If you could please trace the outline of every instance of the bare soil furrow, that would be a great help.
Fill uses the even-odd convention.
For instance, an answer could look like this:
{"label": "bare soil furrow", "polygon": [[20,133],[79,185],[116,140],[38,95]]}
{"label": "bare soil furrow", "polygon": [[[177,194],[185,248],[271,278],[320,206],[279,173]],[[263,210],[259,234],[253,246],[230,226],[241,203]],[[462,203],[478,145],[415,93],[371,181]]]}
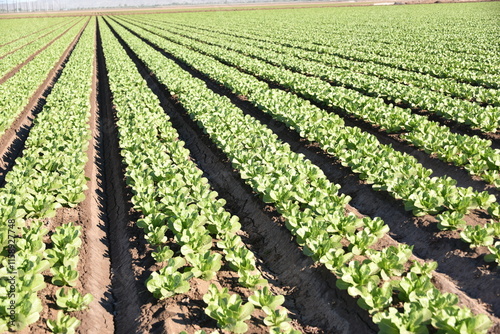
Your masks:
{"label": "bare soil furrow", "polygon": [[98,76],[98,99],[100,119],[100,128],[102,139],[102,159],[101,170],[105,180],[102,186],[105,194],[103,205],[107,214],[107,232],[109,243],[109,253],[111,264],[111,291],[114,301],[114,333],[134,333],[138,332],[140,308],[143,303],[141,297],[145,292],[144,284],[140,285],[133,270],[134,259],[133,254],[141,245],[136,244],[143,240],[141,233],[135,227],[132,207],[130,201],[131,195],[130,190],[126,186],[115,120],[116,116],[113,107],[100,35],[99,24],[97,30],[98,37],[97,48]]}
{"label": "bare soil furrow", "polygon": [[83,225],[82,234],[83,245],[81,250],[80,279],[85,293],[91,293],[94,298],[88,309],[81,314],[81,324],[78,329],[82,333],[114,333],[114,299],[111,281],[111,263],[109,245],[108,227],[109,223],[104,204],[105,199],[104,184],[103,138],[101,131],[100,117],[101,112],[98,108],[97,96],[98,92],[98,64],[96,55],[94,59],[94,71],[91,98],[91,117],[89,121],[92,137],[87,153],[88,159],[85,169],[85,175],[89,178],[88,189],[85,193],[86,199],[79,205],[82,209],[79,216],[79,222]]}

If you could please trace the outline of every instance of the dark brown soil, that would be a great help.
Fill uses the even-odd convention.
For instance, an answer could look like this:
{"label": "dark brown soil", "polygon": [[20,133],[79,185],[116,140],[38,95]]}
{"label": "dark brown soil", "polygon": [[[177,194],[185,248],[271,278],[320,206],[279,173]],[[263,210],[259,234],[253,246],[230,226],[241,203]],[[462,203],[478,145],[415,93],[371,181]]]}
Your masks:
{"label": "dark brown soil", "polygon": [[[104,211],[103,203],[105,196],[105,192],[103,164],[103,137],[100,130],[100,113],[97,99],[98,89],[98,65],[97,54],[94,60],[94,72],[91,97],[91,117],[89,122],[92,133],[92,139],[87,154],[89,159],[85,169],[85,174],[89,179],[85,202],[81,203],[83,215],[79,215],[79,221],[83,226],[83,241],[80,265],[80,281],[85,292],[93,294],[94,300],[90,305],[88,310],[81,313],[79,318],[82,322],[79,328],[80,333],[113,333],[115,327],[113,314],[114,308],[114,302],[111,279],[111,273],[110,244],[108,234],[108,218]],[[96,37],[96,50],[97,48],[97,35]]]}

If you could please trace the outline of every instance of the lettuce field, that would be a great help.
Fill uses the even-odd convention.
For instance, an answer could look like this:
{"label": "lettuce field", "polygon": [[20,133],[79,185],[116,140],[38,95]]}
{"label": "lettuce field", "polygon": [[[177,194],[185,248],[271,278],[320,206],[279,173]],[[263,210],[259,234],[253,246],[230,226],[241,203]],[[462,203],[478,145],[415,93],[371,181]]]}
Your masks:
{"label": "lettuce field", "polygon": [[70,12],[51,15],[0,15],[0,288],[0,332],[39,333],[419,333],[500,333],[500,43],[500,2],[425,5],[195,10],[161,11]]}

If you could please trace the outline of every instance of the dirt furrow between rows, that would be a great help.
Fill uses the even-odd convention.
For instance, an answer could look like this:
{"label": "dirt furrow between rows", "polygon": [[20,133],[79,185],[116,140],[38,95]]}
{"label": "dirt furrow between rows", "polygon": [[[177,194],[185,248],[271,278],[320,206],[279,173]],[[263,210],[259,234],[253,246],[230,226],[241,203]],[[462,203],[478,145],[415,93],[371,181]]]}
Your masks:
{"label": "dirt furrow between rows", "polygon": [[[381,217],[391,228],[390,236],[396,241],[414,246],[414,253],[417,257],[427,260],[433,260],[439,263],[438,272],[446,275],[444,279],[448,284],[442,283],[441,286],[457,291],[456,285],[460,287],[469,297],[462,294],[464,302],[479,311],[486,310],[498,317],[500,313],[500,279],[497,266],[484,263],[483,256],[486,252],[485,248],[471,250],[468,245],[461,241],[458,232],[442,231],[437,230],[437,222],[433,216],[415,217],[404,210],[403,202],[394,199],[386,192],[374,191],[371,186],[364,183],[349,169],[344,167],[333,157],[327,154],[318,147],[317,143],[311,143],[300,137],[296,131],[291,130],[284,124],[264,113],[240,96],[236,96],[226,89],[209,79],[199,72],[191,68],[163,50],[155,48],[165,56],[175,61],[192,75],[204,81],[210,89],[221,95],[227,96],[231,101],[245,112],[265,124],[278,135],[281,140],[289,144],[294,151],[303,154],[323,171],[331,181],[342,186],[340,192],[352,197],[351,205],[360,212],[371,217]],[[435,160],[427,155],[395,142],[404,151],[412,151],[422,162]],[[450,172],[450,168],[437,168],[433,165],[436,175],[458,175]],[[483,212],[475,212],[471,217],[479,222],[484,221]],[[473,182],[469,183],[463,180],[467,177],[462,174],[458,184],[469,187]],[[470,298],[478,300],[464,301]]]}
{"label": "dirt furrow between rows", "polygon": [[143,239],[135,227],[132,206],[130,202],[131,195],[130,190],[126,187],[122,160],[120,153],[116,120],[116,115],[113,107],[100,35],[99,24],[97,30],[98,37],[97,48],[98,76],[98,98],[100,121],[99,120],[102,143],[102,159],[100,165],[101,172],[103,176],[104,210],[107,214],[107,231],[109,243],[109,255],[111,263],[111,291],[114,301],[114,333],[133,333],[138,332],[138,320],[140,316],[140,308],[142,304],[141,297],[145,292],[144,284],[139,284],[133,269],[134,261],[132,253],[137,252],[138,244]]}
{"label": "dirt furrow between rows", "polygon": [[[94,68],[91,98],[91,117],[89,122],[92,136],[91,143],[87,152],[88,160],[85,169],[85,175],[89,178],[88,189],[85,193],[86,199],[79,205],[82,210],[79,216],[79,222],[83,225],[82,234],[83,245],[81,253],[80,278],[84,291],[92,294],[94,298],[93,302],[89,305],[89,309],[83,312],[79,329],[80,333],[114,333],[114,299],[111,281],[111,267],[109,233],[108,227],[109,221],[104,203],[106,197],[105,190],[103,146],[104,145],[102,133],[101,116],[102,112],[99,108],[97,98],[99,85],[98,78],[99,73],[97,55],[97,51],[94,58]],[[96,31],[96,49],[98,40]]]}
{"label": "dirt furrow between rows", "polygon": [[365,311],[361,310],[347,293],[335,287],[335,277],[327,271],[315,265],[311,259],[302,254],[283,223],[282,219],[271,206],[265,205],[241,179],[238,172],[233,169],[228,159],[210,140],[171,96],[167,88],[162,85],[120,38],[122,44],[136,64],[140,72],[147,81],[149,86],[157,96],[175,128],[191,153],[192,158],[204,172],[211,185],[228,203],[228,209],[241,218],[244,240],[262,261],[261,268],[285,294],[286,298],[285,306],[292,311],[292,317],[304,326],[314,328],[322,333],[375,332],[375,327]]}
{"label": "dirt furrow between rows", "polygon": [[42,110],[46,102],[46,98],[50,93],[53,87],[62,73],[64,67],[88,23],[88,21],[75,37],[75,38],[62,55],[57,63],[49,73],[46,79],[38,88],[32,96],[23,110],[9,128],[0,139],[0,187],[3,187],[6,174],[13,168],[16,159],[21,153],[24,148],[25,142],[33,125],[33,121]]}

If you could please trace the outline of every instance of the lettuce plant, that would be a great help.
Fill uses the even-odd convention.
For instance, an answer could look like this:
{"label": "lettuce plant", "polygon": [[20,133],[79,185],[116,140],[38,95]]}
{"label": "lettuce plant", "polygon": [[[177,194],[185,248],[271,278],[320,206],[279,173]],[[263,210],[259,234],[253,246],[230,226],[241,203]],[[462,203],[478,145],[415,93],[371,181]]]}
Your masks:
{"label": "lettuce plant", "polygon": [[401,333],[424,334],[428,333],[427,325],[431,323],[431,319],[432,315],[430,311],[415,304],[404,303],[404,312],[399,312],[396,308],[392,307],[385,311],[377,313],[373,316],[373,320],[379,327],[379,334],[399,334]]}
{"label": "lettuce plant", "polygon": [[156,299],[164,299],[172,296],[176,294],[184,293],[190,290],[189,280],[192,276],[192,273],[188,272],[184,273],[180,273],[178,269],[185,265],[185,260],[179,257],[175,257],[168,260],[167,266],[156,272],[152,273],[145,283],[147,288],[153,295]]}
{"label": "lettuce plant", "polygon": [[481,246],[489,246],[493,244],[494,240],[493,234],[495,230],[491,227],[478,225],[474,226],[468,225],[460,234],[461,239],[466,242],[469,243],[471,248],[475,248]]}
{"label": "lettuce plant", "polygon": [[208,252],[202,253],[190,253],[185,256],[187,260],[191,266],[190,271],[195,277],[198,277],[204,280],[210,280],[214,277],[221,267],[222,263],[221,262],[222,257],[220,254]]}
{"label": "lettuce plant", "polygon": [[16,312],[14,321],[13,325],[9,324],[9,330],[20,331],[30,324],[36,322],[40,317],[40,313],[43,308],[41,301],[36,295],[36,293],[33,293],[27,289],[25,290],[17,290],[18,294],[16,296]]}
{"label": "lettuce plant", "polygon": [[225,287],[220,293],[217,288],[211,283],[211,287],[206,295],[204,295],[203,299],[208,305],[205,310],[206,314],[217,321],[218,325],[221,329],[237,333],[245,333],[248,329],[248,325],[244,322],[249,319],[254,309],[253,304],[249,302],[244,303],[239,295],[235,294],[230,295]]}
{"label": "lettuce plant", "polygon": [[264,319],[264,323],[269,329],[269,333],[272,334],[284,333],[289,334],[300,334],[301,332],[293,329],[290,323],[291,319],[289,318],[285,309],[281,308],[281,309],[272,310],[268,314]]}
{"label": "lettuce plant", "polygon": [[345,265],[347,263],[353,258],[354,254],[350,252],[346,252],[341,248],[337,249],[331,250],[324,255],[320,260],[320,262],[325,264],[326,268],[334,273],[339,276],[341,274],[341,270]]}
{"label": "lettuce plant", "polygon": [[60,203],[55,202],[55,198],[53,195],[41,192],[36,195],[30,194],[26,195],[24,202],[24,209],[29,213],[25,216],[28,218],[32,217],[37,218],[47,218],[54,217],[57,209],[61,207]]}
{"label": "lettuce plant", "polygon": [[496,203],[496,198],[495,196],[490,194],[486,191],[482,191],[484,192],[479,192],[474,194],[474,201],[475,201],[478,208],[488,209],[493,203]]}
{"label": "lettuce plant", "polygon": [[381,219],[378,217],[376,217],[372,219],[364,219],[365,226],[372,235],[379,239],[389,232],[389,226],[385,224],[385,222]]}
{"label": "lettuce plant", "polygon": [[439,195],[434,189],[430,189],[426,191],[417,191],[410,195],[407,202],[405,202],[405,209],[409,211],[411,210],[415,216],[421,216],[427,214],[436,214],[442,211],[445,200],[443,196]]}
{"label": "lettuce plant", "polygon": [[76,267],[68,266],[60,265],[62,266],[56,266],[51,268],[51,272],[53,275],[52,279],[52,283],[58,286],[62,286],[65,285],[70,286],[74,286],[77,282],[79,275],[79,273]]}
{"label": "lettuce plant", "polygon": [[24,227],[22,235],[24,237],[17,239],[16,244],[19,253],[23,251],[28,252],[32,254],[42,254],[45,249],[45,244],[43,241],[43,237],[48,233],[47,229],[43,227],[43,222],[39,221],[32,222],[30,227]]}
{"label": "lettuce plant", "polygon": [[491,326],[493,322],[484,314],[473,316],[470,310],[464,308],[454,307],[446,307],[435,311],[432,321],[433,326],[438,329],[438,333],[463,334],[486,334]]}
{"label": "lettuce plant", "polygon": [[227,251],[233,249],[234,249],[242,245],[242,241],[241,237],[235,234],[233,235],[228,235],[224,238],[221,240],[217,242],[217,246],[222,249]]}
{"label": "lettuce plant", "polygon": [[238,276],[239,274],[238,282],[243,286],[252,289],[257,289],[260,287],[264,287],[268,285],[268,281],[262,277],[260,273],[252,274],[252,272],[245,270],[238,270]]}
{"label": "lettuce plant", "polygon": [[168,229],[168,225],[165,225],[161,226],[151,226],[148,230],[145,235],[145,239],[152,245],[160,245],[166,242],[167,240],[166,233]]}
{"label": "lettuce plant", "polygon": [[165,245],[166,246],[158,246],[155,251],[153,251],[151,255],[155,260],[157,262],[165,262],[169,260],[169,259],[173,257],[174,253],[169,247]]}
{"label": "lettuce plant", "polygon": [[74,317],[64,314],[64,312],[60,310],[57,315],[57,317],[55,320],[47,319],[47,325],[51,331],[53,333],[70,334],[74,334],[77,328],[80,324],[80,320]]}
{"label": "lettuce plant", "polygon": [[317,261],[325,255],[329,251],[332,249],[338,249],[342,247],[341,243],[342,237],[338,235],[330,235],[323,230],[318,229],[311,233],[307,238],[306,244],[303,249],[304,254],[313,258],[313,260]]}
{"label": "lettuce plant", "polygon": [[427,262],[421,263],[417,261],[414,261],[410,270],[411,272],[420,275],[426,276],[432,279],[433,271],[437,269],[438,265],[438,263],[434,261]]}
{"label": "lettuce plant", "polygon": [[441,230],[455,230],[464,228],[466,225],[466,223],[464,219],[464,214],[456,211],[446,211],[442,213],[436,216],[436,217],[438,221],[438,228]]}
{"label": "lettuce plant", "polygon": [[274,295],[267,286],[260,290],[256,290],[253,295],[251,295],[248,299],[253,305],[260,308],[268,315],[270,315],[272,311],[276,310],[278,306],[282,305],[284,301],[284,296],[280,295]]}
{"label": "lettuce plant", "polygon": [[357,301],[358,305],[364,309],[368,310],[372,314],[376,312],[380,312],[390,306],[392,301],[392,294],[393,290],[390,282],[386,282],[381,285],[383,286],[377,286],[372,282],[368,282],[368,284],[364,286],[358,287],[360,297]]}
{"label": "lettuce plant", "polygon": [[495,202],[491,204],[488,209],[488,212],[494,219],[499,220],[500,220],[500,204],[497,202]]}
{"label": "lettuce plant", "polygon": [[489,249],[490,254],[486,254],[483,259],[487,262],[493,262],[493,261],[499,264],[500,264],[500,241],[497,241],[494,245],[488,246],[488,251]]}
{"label": "lettuce plant", "polygon": [[42,258],[43,252],[38,253],[38,254],[23,250],[21,250],[16,253],[15,262],[15,266],[10,263],[8,257],[3,258],[1,263],[4,266],[0,268],[0,275],[8,276],[12,271],[12,267],[15,267],[18,273],[21,272],[31,275],[39,274],[50,267],[50,263]]}
{"label": "lettuce plant", "polygon": [[358,228],[363,226],[367,223],[368,219],[360,219],[351,213],[346,215],[340,212],[335,212],[331,220],[330,224],[326,228],[326,232],[338,234],[343,237],[346,237],[355,233]]}
{"label": "lettuce plant", "polygon": [[399,282],[397,289],[399,292],[398,296],[400,300],[407,302],[418,302],[419,299],[426,296],[427,292],[436,289],[428,276],[419,276],[413,272],[409,272],[406,276],[402,278]]}
{"label": "lettuce plant", "polygon": [[212,246],[213,239],[212,238],[205,229],[200,227],[201,228],[186,230],[179,234],[175,237],[178,243],[182,245],[181,248],[181,253],[184,255],[195,252],[205,252],[209,250]]}
{"label": "lettuce plant", "polygon": [[56,304],[62,309],[69,311],[80,311],[86,309],[93,300],[93,296],[89,293],[84,296],[75,288],[66,289],[61,287],[56,293]]}
{"label": "lettuce plant", "polygon": [[491,220],[490,222],[485,224],[485,228],[487,229],[491,229],[492,236],[495,238],[499,239],[500,237],[500,222],[495,222]]}
{"label": "lettuce plant", "polygon": [[348,241],[350,242],[349,249],[354,255],[359,255],[364,254],[368,247],[374,244],[377,240],[377,236],[372,234],[369,230],[365,229],[359,231],[354,234],[347,236]]}
{"label": "lettuce plant", "polygon": [[232,216],[226,211],[221,207],[216,211],[218,212],[213,213],[208,217],[209,221],[207,227],[208,231],[212,234],[219,236],[223,235],[232,234],[241,229],[241,225],[237,216]]}
{"label": "lettuce plant", "polygon": [[79,249],[71,247],[65,247],[61,248],[53,248],[45,250],[45,257],[51,266],[69,266],[76,267],[79,260]]}
{"label": "lettuce plant", "polygon": [[51,237],[52,242],[55,248],[62,249],[70,247],[71,248],[78,248],[81,246],[82,242],[80,238],[81,226],[75,226],[71,221],[70,223],[64,224],[56,228],[55,232]]}
{"label": "lettuce plant", "polygon": [[245,247],[241,246],[233,249],[226,250],[226,255],[225,257],[229,264],[232,269],[238,271],[251,271],[255,270],[255,259],[252,252]]}
{"label": "lettuce plant", "polygon": [[401,276],[405,269],[404,266],[412,255],[412,247],[402,244],[398,245],[398,247],[392,246],[386,248],[381,251],[375,251],[367,250],[367,256],[379,267],[380,271],[379,276],[384,280],[390,280],[392,276]]}

